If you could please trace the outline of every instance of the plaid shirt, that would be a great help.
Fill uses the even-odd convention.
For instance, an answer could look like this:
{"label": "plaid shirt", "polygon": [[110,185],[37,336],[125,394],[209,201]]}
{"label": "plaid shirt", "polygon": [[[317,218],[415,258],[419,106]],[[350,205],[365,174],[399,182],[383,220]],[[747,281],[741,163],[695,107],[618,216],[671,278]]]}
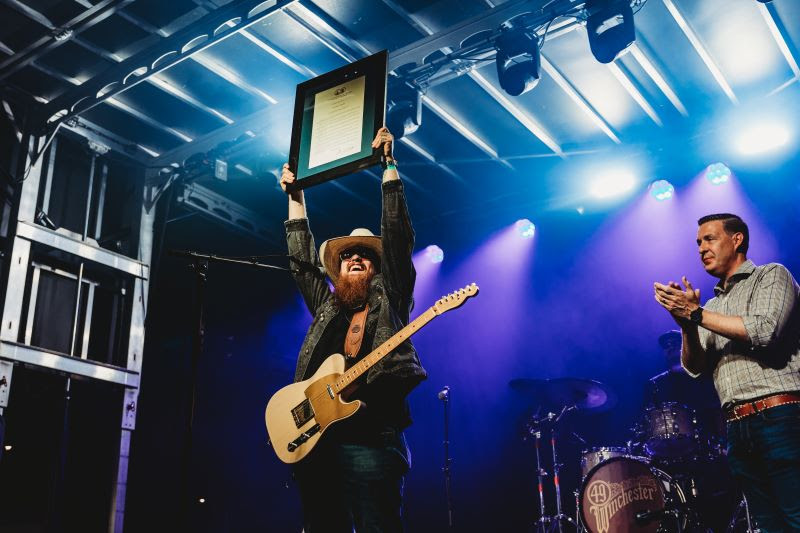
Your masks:
{"label": "plaid shirt", "polygon": [[722,280],[714,287],[715,295],[703,306],[707,310],[727,315],[740,316],[750,339],[749,343],[729,339],[703,328],[698,328],[700,343],[705,350],[713,370],[714,383],[722,405],[754,399],[783,392],[800,391],[800,288],[790,273],[784,266],[774,263],[758,266],[748,259],[740,266],[724,288]]}

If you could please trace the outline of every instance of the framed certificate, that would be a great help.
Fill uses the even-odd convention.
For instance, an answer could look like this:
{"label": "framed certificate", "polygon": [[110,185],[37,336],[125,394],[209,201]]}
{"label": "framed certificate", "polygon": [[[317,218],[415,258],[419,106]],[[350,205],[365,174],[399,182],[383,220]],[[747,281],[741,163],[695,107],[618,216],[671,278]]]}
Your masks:
{"label": "framed certificate", "polygon": [[386,103],[386,88],[388,55],[386,50],[297,85],[289,159],[289,166],[297,178],[290,190],[302,189],[349,174],[356,171],[379,163],[381,154],[371,148],[371,143],[378,130],[383,126]]}

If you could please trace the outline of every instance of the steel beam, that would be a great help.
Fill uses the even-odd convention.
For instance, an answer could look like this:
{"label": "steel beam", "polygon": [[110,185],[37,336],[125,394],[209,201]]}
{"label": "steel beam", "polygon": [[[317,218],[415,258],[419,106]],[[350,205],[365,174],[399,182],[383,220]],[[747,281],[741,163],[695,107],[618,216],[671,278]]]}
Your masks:
{"label": "steel beam", "polygon": [[[314,6],[307,5],[301,0],[286,11],[296,12],[295,17],[303,20],[303,27],[318,39],[342,51],[346,60],[351,62],[360,58],[356,55],[345,51],[320,33],[320,31],[333,36],[349,48],[365,55],[371,55],[372,51],[356,40],[346,35],[343,30],[338,28],[336,22],[331,20],[326,14]],[[473,133],[463,124],[428,97],[423,97],[423,104],[480,150],[487,154],[491,159],[511,169],[508,163],[499,159],[496,151],[485,141]],[[408,146],[416,151],[417,145],[412,142]],[[447,172],[451,172],[448,168]]]}
{"label": "steel beam", "polygon": [[0,359],[18,362],[55,370],[67,374],[83,376],[122,385],[128,387],[138,387],[140,379],[139,373],[122,368],[86,359],[75,358],[62,353],[46,349],[33,347],[3,339],[0,343]]}
{"label": "steel beam", "polygon": [[633,99],[650,118],[659,126],[663,127],[663,123],[655,110],[639,89],[616,62],[612,62],[607,64],[608,69],[617,80]]}
{"label": "steel beam", "polygon": [[757,5],[779,49],[793,72],[795,79],[800,79],[800,66],[798,66],[798,61],[789,45],[791,41],[786,28],[773,4],[769,3],[765,4],[758,1]]}
{"label": "steel beam", "polygon": [[[48,103],[44,108],[40,117],[40,124],[61,120],[79,114],[132,87],[154,75],[175,65],[269,16],[291,4],[296,0],[242,0],[210,13],[195,23],[173,34],[157,45],[128,58],[99,75]],[[232,28],[229,23],[235,24]]]}
{"label": "steel beam", "polygon": [[[638,42],[635,42],[629,47],[630,55],[642,68],[671,103],[683,116],[688,116],[688,111],[680,99],[677,94],[649,58]],[[640,37],[637,41],[641,41]]]}
{"label": "steel beam", "polygon": [[[165,125],[138,109],[115,98],[108,98],[104,103],[132,116],[144,123],[152,127],[177,138],[185,142],[191,142],[193,138],[178,130],[169,126]],[[81,81],[56,71],[37,62],[33,62],[30,66],[54,78],[65,81],[77,87],[81,85]]]}
{"label": "steel beam", "polygon": [[138,278],[148,279],[149,274],[149,266],[142,262],[91,244],[87,241],[74,238],[29,222],[18,221],[17,235],[27,240],[44,244],[51,247],[114,269]]}
{"label": "steel beam", "polygon": [[732,88],[709,52],[682,12],[678,9],[677,5],[671,0],[662,0],[667,9],[703,62],[717,83],[725,94],[734,104],[738,104],[738,100]]}
{"label": "steel beam", "polygon": [[561,72],[558,68],[553,65],[542,53],[541,58],[541,67],[556,83],[597,126],[602,131],[613,141],[617,144],[621,144],[621,141],[612,128],[602,116],[577,89]]}
{"label": "steel beam", "polygon": [[[0,63],[0,81],[11,75],[50,51],[66,42],[70,36],[90,28],[100,22],[104,20],[133,1],[134,0],[102,0],[93,6],[69,21],[59,28],[53,27],[52,23],[43,15],[39,15],[39,22],[45,24],[52,32],[40,38],[26,48]],[[27,16],[35,16],[30,13],[37,13],[19,0],[2,0],[3,3]]]}
{"label": "steel beam", "polygon": [[[514,104],[475,69],[470,67],[467,74],[474,82],[509,113],[524,127],[556,154],[563,155],[562,150],[550,133],[540,124],[527,113]],[[393,0],[382,0],[385,4],[420,32],[430,37],[435,32],[426,24],[408,12]],[[462,131],[457,129],[459,124],[450,121],[451,125],[485,152],[494,160],[513,170],[513,165],[499,158],[498,153],[492,149],[480,138],[472,139],[473,134],[470,130]],[[422,99],[432,110],[438,114],[435,103]],[[452,53],[452,46],[446,46],[441,50],[446,53]],[[463,70],[459,60],[459,68]]]}
{"label": "steel beam", "polygon": [[273,233],[272,225],[256,213],[204,187],[191,182],[180,189],[176,197],[177,203],[202,215],[224,224],[246,234],[274,245],[278,244],[277,240],[271,237]]}
{"label": "steel beam", "polygon": [[556,0],[545,3],[545,7],[533,8],[531,0],[512,0],[495,7],[486,12],[415,42],[391,54],[389,58],[389,70],[411,63],[420,65],[426,57],[438,50],[451,46],[455,43],[459,44],[469,37],[486,30],[496,31],[505,22],[521,14],[530,13],[535,15],[540,23],[546,23],[557,16],[580,7],[586,2],[574,0]]}

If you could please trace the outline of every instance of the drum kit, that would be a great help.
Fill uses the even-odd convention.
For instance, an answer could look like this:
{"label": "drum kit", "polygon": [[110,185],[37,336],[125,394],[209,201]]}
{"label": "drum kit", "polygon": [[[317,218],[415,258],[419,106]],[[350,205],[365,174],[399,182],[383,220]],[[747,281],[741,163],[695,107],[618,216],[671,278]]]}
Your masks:
{"label": "drum kit", "polygon": [[[580,487],[574,491],[576,510],[574,518],[564,512],[560,471],[564,466],[558,459],[559,443],[567,419],[573,412],[596,413],[607,411],[615,406],[617,397],[609,386],[594,380],[573,378],[543,379],[519,378],[508,383],[512,389],[525,397],[537,411],[526,423],[524,436],[534,442],[538,493],[539,519],[534,523],[536,532],[641,533],[704,532],[755,533],[744,499],[733,510],[733,517],[723,516],[724,526],[709,519],[705,509],[716,496],[702,495],[700,478],[715,477],[714,469],[707,465],[725,465],[721,437],[703,432],[693,409],[676,402],[668,402],[646,408],[632,431],[633,437],[622,446],[589,447],[583,450],[580,459]],[[555,514],[548,514],[545,501],[545,480],[552,477],[555,499]],[[552,455],[552,474],[545,469],[542,447],[548,444]],[[585,440],[572,432],[585,445]],[[547,412],[541,416],[543,406]]]}

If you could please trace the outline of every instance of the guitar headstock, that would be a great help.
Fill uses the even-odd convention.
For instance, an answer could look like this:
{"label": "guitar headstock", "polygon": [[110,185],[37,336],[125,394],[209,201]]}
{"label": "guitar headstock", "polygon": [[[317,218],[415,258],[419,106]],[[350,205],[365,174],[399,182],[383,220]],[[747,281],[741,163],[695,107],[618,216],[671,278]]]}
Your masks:
{"label": "guitar headstock", "polygon": [[479,291],[479,287],[474,283],[469,285],[451,293],[443,297],[436,302],[432,308],[437,315],[458,307],[462,305],[468,299],[476,295]]}

